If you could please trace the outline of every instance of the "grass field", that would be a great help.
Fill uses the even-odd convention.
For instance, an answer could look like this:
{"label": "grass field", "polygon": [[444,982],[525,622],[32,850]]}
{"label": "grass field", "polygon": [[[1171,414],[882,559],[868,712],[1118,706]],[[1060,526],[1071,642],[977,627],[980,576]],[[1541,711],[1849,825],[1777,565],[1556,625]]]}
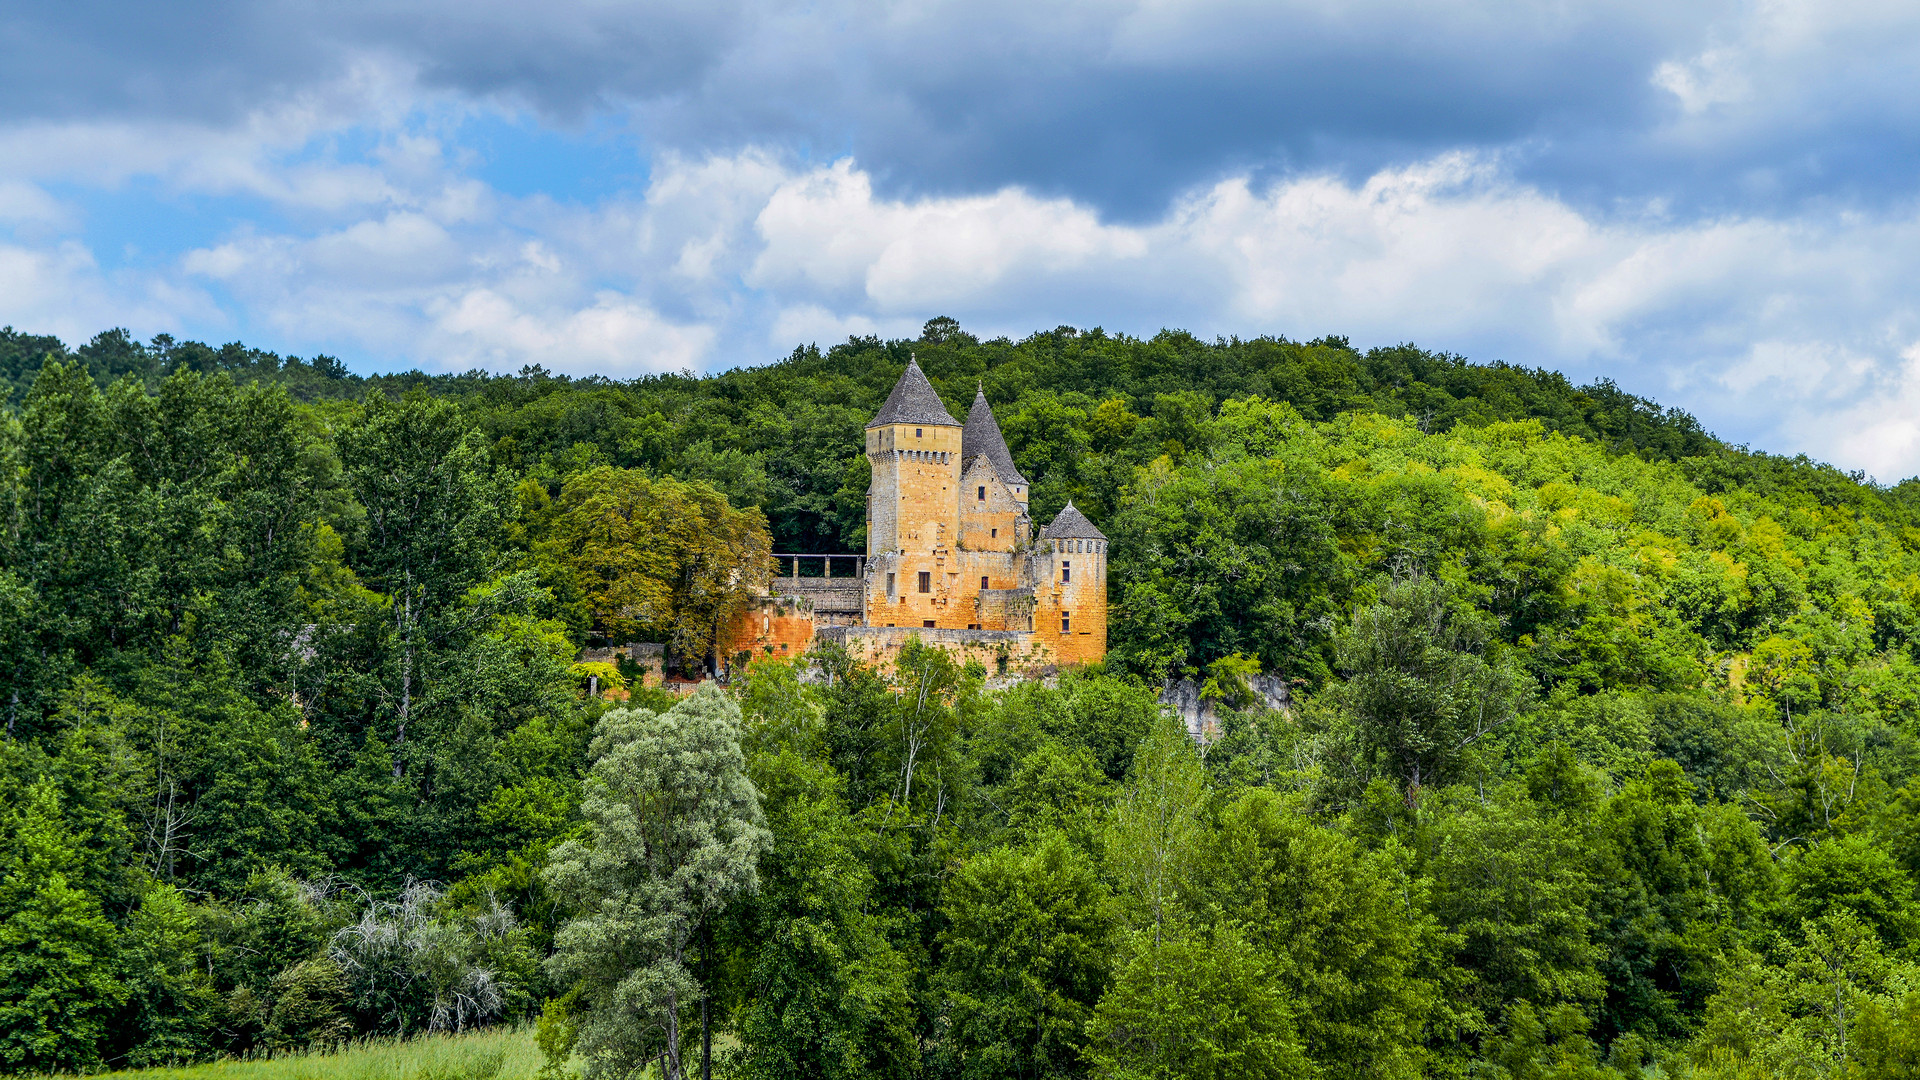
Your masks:
{"label": "grass field", "polygon": [[357,1043],[330,1052],[223,1061],[181,1068],[156,1068],[104,1074],[114,1080],[532,1080],[543,1062],[530,1026],[499,1028],[470,1034],[427,1036],[404,1040],[373,1040]]}

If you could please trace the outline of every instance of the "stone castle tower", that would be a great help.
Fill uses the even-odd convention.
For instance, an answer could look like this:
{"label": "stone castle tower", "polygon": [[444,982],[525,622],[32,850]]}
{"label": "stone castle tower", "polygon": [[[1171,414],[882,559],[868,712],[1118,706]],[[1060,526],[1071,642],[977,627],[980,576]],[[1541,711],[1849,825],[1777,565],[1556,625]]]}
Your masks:
{"label": "stone castle tower", "polygon": [[868,502],[865,621],[868,626],[1032,635],[1020,645],[1062,663],[1098,661],[1106,652],[1106,537],[1070,503],[1035,542],[1027,479],[1018,470],[983,392],[978,391],[964,426],[952,417],[916,362],[912,360],[886,402],[865,430],[865,452],[873,472]]}
{"label": "stone castle tower", "polygon": [[[915,360],[911,362],[866,430],[864,450],[872,471],[866,514],[867,546],[865,557],[788,555],[794,576],[774,579],[770,595],[751,607],[724,636],[723,653],[730,658],[755,655],[794,656],[818,640],[833,641],[882,664],[912,636],[1005,674],[1056,665],[1100,661],[1107,649],[1107,538],[1070,502],[1036,538],[1029,508],[1029,482],[1018,469],[983,393],[978,391],[964,425],[953,418]],[[826,560],[823,577],[801,577],[799,563],[811,559]],[[832,560],[857,562],[855,578],[833,577]]]}

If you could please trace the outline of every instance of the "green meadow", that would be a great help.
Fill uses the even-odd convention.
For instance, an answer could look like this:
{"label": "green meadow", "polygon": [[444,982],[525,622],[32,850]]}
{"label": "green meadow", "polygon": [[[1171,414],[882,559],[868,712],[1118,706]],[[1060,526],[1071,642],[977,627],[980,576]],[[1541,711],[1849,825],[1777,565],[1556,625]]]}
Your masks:
{"label": "green meadow", "polygon": [[537,1074],[543,1061],[529,1024],[456,1035],[434,1035],[403,1039],[363,1039],[328,1051],[221,1060],[205,1064],[182,1067],[159,1067],[106,1074],[121,1080],[419,1080],[529,1080]]}

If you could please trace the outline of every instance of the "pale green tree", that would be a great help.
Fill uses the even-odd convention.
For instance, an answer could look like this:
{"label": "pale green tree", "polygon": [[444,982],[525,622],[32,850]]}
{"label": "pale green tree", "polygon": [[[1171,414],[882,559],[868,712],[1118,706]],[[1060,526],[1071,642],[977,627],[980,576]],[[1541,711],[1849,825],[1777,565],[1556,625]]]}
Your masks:
{"label": "pale green tree", "polygon": [[661,715],[642,709],[614,709],[599,719],[589,751],[592,761],[581,808],[588,835],[556,847],[544,876],[558,898],[577,914],[560,928],[548,969],[558,983],[578,991],[579,1044],[595,1075],[623,1077],[647,1062],[658,1061],[665,1080],[683,1078],[681,1011],[698,1000],[702,1018],[703,1059],[709,1056],[707,987],[693,970],[698,949],[710,921],[730,899],[757,888],[757,861],[771,844],[757,791],[747,774],[740,742],[741,712],[730,698],[710,685]]}
{"label": "pale green tree", "polygon": [[1205,773],[1193,743],[1177,719],[1162,716],[1142,742],[1133,761],[1133,774],[1115,807],[1107,848],[1124,902],[1135,925],[1149,926],[1157,942],[1161,927],[1175,915],[1182,871],[1191,857],[1201,827],[1200,814],[1205,796]]}

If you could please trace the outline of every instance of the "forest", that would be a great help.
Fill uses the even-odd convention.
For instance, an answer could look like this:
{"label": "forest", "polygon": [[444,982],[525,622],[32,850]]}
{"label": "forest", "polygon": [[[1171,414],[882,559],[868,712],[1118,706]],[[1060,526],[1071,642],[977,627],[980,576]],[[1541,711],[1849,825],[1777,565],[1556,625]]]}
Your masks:
{"label": "forest", "polygon": [[[862,338],[708,376],[354,375],[340,361],[105,332],[84,345],[0,330],[0,1071],[73,1075],[511,1023],[535,1025],[547,1076],[767,1078],[1876,1078],[1920,1075],[1920,490],[1719,441],[1690,417],[1612,385],[1413,347],[1059,329],[984,341],[941,317],[911,341]],[[1109,658],[1004,686],[915,644],[884,672],[824,648],[795,663],[763,658],[685,696],[639,685],[636,669],[576,662],[584,646],[654,640],[689,678],[711,668],[715,625],[772,571],[769,552],[861,552],[867,475],[860,432],[913,354],[958,416],[983,387],[1045,521],[1071,498],[1111,539]],[[1222,722],[1200,742],[1157,704],[1167,679],[1193,679]],[[1286,679],[1292,705],[1271,710],[1253,676]]]}

